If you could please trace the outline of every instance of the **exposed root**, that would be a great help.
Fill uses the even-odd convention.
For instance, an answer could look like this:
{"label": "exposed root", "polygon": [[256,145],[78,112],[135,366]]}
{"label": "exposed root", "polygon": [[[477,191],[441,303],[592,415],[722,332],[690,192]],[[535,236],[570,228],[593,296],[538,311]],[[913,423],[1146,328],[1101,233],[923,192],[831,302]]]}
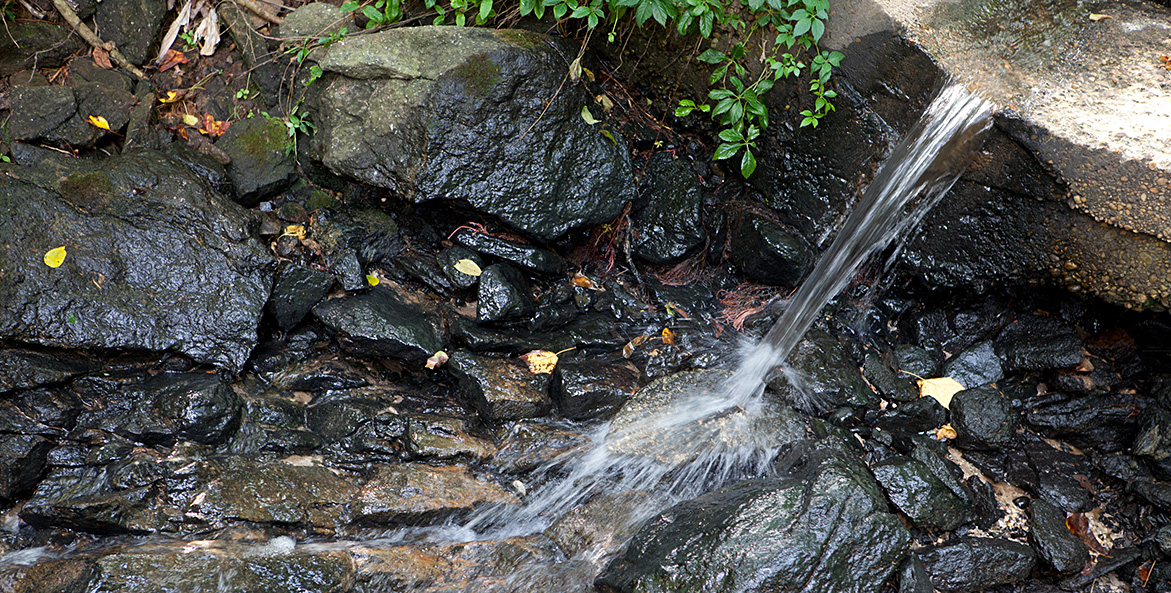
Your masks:
{"label": "exposed root", "polygon": [[731,290],[721,290],[717,295],[723,309],[716,319],[729,324],[738,331],[742,331],[744,324],[749,317],[765,309],[776,298],[780,296],[783,291],[777,287],[748,283],[742,283]]}

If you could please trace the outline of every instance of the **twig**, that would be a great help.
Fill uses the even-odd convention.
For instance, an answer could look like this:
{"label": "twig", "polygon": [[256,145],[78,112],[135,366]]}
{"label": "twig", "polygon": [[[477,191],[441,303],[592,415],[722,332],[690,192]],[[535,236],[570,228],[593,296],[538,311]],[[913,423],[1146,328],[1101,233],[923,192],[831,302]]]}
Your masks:
{"label": "twig", "polygon": [[71,8],[65,0],[53,0],[53,5],[74,30],[93,47],[106,50],[110,56],[118,65],[132,74],[139,80],[146,79],[146,74],[140,69],[125,58],[112,42],[103,42],[89,27],[82,23],[75,11]]}
{"label": "twig", "polygon": [[31,5],[27,0],[18,0],[21,5],[34,17],[39,20],[45,18],[45,13]]}
{"label": "twig", "polygon": [[246,9],[261,18],[273,24],[279,25],[283,23],[283,19],[268,13],[260,3],[254,0],[231,0],[236,4]]}

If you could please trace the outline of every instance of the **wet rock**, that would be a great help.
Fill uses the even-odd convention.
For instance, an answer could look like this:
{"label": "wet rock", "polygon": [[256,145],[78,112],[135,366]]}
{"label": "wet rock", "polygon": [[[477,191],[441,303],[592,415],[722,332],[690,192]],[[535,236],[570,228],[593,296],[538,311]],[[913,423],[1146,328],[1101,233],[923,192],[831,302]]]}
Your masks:
{"label": "wet rock", "polygon": [[[17,393],[12,400],[23,414],[27,418],[42,425],[62,429],[71,429],[84,406],[84,402],[69,389],[36,389]],[[0,432],[7,428],[12,426],[1,426]],[[34,434],[44,434],[39,430],[35,430]],[[5,410],[0,414],[9,412]]]}
{"label": "wet rock", "polygon": [[955,394],[950,405],[952,425],[957,434],[956,443],[963,447],[970,448],[998,449],[1009,444],[1017,427],[1017,414],[1006,397],[992,385],[970,389],[966,389]]}
{"label": "wet rock", "polygon": [[927,431],[933,430],[948,422],[948,411],[939,404],[933,397],[922,397],[912,401],[890,406],[883,410],[875,421],[874,426],[904,438]]}
{"label": "wet rock", "polygon": [[858,406],[868,406],[878,399],[863,378],[858,365],[842,343],[825,331],[815,328],[807,333],[789,358],[802,382],[797,386],[787,386],[788,380],[781,375],[770,382],[770,388],[783,393],[795,387],[799,389],[802,398],[794,401],[806,401],[818,407],[825,409],[847,404]]}
{"label": "wet rock", "polygon": [[46,137],[77,113],[77,103],[73,88],[66,86],[50,85],[46,86],[17,87],[11,91],[12,114],[9,118],[8,129],[14,140],[33,140]]}
{"label": "wet rock", "polygon": [[667,464],[676,465],[688,461],[703,451],[725,447],[748,446],[774,446],[804,438],[806,430],[803,420],[793,409],[770,398],[761,410],[750,412],[738,406],[712,413],[681,424],[676,422],[666,425],[659,422],[665,417],[680,411],[678,404],[687,402],[693,397],[722,393],[732,373],[724,370],[706,369],[680,372],[659,378],[640,389],[619,411],[612,421],[605,440],[607,449],[613,452],[650,457]]}
{"label": "wet rock", "polygon": [[492,423],[544,415],[550,410],[552,403],[549,397],[550,375],[531,373],[525,363],[518,359],[503,359],[480,356],[464,351],[457,351],[450,356],[448,366],[459,381],[461,390],[466,398],[478,411],[482,419]]}
{"label": "wet rock", "polygon": [[553,384],[552,395],[562,416],[572,419],[609,419],[638,388],[639,371],[628,362],[591,361],[575,362],[570,361],[559,364],[559,380]]}
{"label": "wet rock", "polygon": [[441,459],[468,459],[477,461],[488,458],[497,450],[491,441],[469,434],[466,421],[462,419],[428,415],[414,415],[407,418],[409,444],[411,454],[415,457]]}
{"label": "wet rock", "polygon": [[479,277],[462,272],[455,267],[460,260],[466,259],[474,262],[482,271],[485,266],[483,259],[473,251],[460,247],[449,247],[440,251],[436,258],[436,262],[453,287],[463,290],[470,288],[477,283]]}
{"label": "wet rock", "polygon": [[444,346],[438,329],[428,315],[417,306],[409,303],[394,290],[379,286],[366,292],[324,302],[313,308],[314,314],[322,323],[339,333],[339,342],[343,348],[360,356],[386,356],[421,362]]}
{"label": "wet rock", "polygon": [[235,120],[215,145],[228,154],[231,159],[227,170],[235,189],[235,199],[244,206],[251,206],[288,188],[296,177],[295,157],[290,149],[290,139],[285,125],[276,120],[256,116],[256,118]]}
{"label": "wet rock", "polygon": [[777,223],[753,212],[742,211],[733,218],[730,229],[730,245],[729,258],[743,273],[757,281],[767,284],[795,287],[812,267],[815,260],[814,252],[793,228]]}
{"label": "wet rock", "polygon": [[8,21],[6,34],[0,37],[0,76],[5,78],[17,72],[34,68],[51,69],[61,67],[67,58],[74,55],[84,47],[84,42],[67,27],[61,26],[42,20],[21,20]]}
{"label": "wet rock", "polygon": [[1035,563],[1035,554],[1028,546],[1003,539],[965,537],[953,542],[930,547],[919,553],[935,588],[945,593],[954,593],[980,590],[1001,585],[1016,583],[1027,577]]}
{"label": "wet rock", "polygon": [[910,536],[897,518],[887,512],[887,503],[863,464],[840,453],[821,452],[807,462],[805,471],[791,478],[751,480],[729,486],[672,507],[647,521],[623,552],[601,574],[595,584],[606,592],[642,592],[646,591],[713,592],[783,589],[799,591],[877,591],[906,554]]}
{"label": "wet rock", "polygon": [[911,557],[904,561],[898,572],[899,576],[899,584],[898,593],[933,593],[934,589],[922,561],[916,556],[912,555]]}
{"label": "wet rock", "polygon": [[947,457],[947,451],[945,446],[935,440],[919,435],[912,438],[915,446],[911,453],[912,457],[926,466],[934,477],[942,483],[965,504],[971,505],[977,502],[976,497],[972,490],[962,482],[963,472],[959,467]]}
{"label": "wet rock", "polygon": [[667,265],[679,262],[706,240],[706,232],[702,223],[701,210],[703,203],[702,191],[697,176],[686,163],[667,153],[660,153],[655,155],[647,165],[649,203],[631,218],[636,236],[632,246],[637,256],[655,265]]}
{"label": "wet rock", "polygon": [[1081,570],[1090,559],[1086,545],[1067,528],[1065,512],[1042,499],[1033,499],[1030,506],[1032,527],[1029,535],[1031,544],[1037,551],[1042,559],[1060,573],[1068,573]]}
{"label": "wet rock", "polygon": [[[1082,589],[1099,579],[1113,572],[1119,571],[1145,557],[1143,549],[1136,547],[1124,548],[1120,546],[1116,546],[1110,550],[1110,555],[1101,557],[1093,564],[1093,570],[1073,574],[1058,583],[1059,589],[1067,591]],[[1157,578],[1159,571],[1158,567],[1159,563],[1155,563],[1152,576]]]}
{"label": "wet rock", "polygon": [[23,593],[38,593],[87,591],[91,582],[96,579],[100,571],[95,562],[88,558],[70,558],[72,559],[50,561],[28,566],[11,565],[0,568],[0,577],[11,590]]}
{"label": "wet rock", "polygon": [[39,436],[31,435],[0,435],[0,501],[10,502],[18,496],[29,492],[35,487],[47,469],[46,463],[48,454],[54,443]]}
{"label": "wet rock", "polygon": [[266,374],[266,378],[279,390],[288,391],[322,392],[327,391],[340,391],[368,386],[369,382],[364,374],[365,370],[357,366],[357,364],[335,356],[324,356],[289,365],[280,371]]}
{"label": "wet rock", "polygon": [[524,320],[536,311],[536,303],[531,294],[531,290],[527,281],[521,272],[508,264],[495,264],[485,268],[479,279],[477,310],[477,321],[484,323],[490,322]]}
{"label": "wet rock", "polygon": [[999,381],[1004,377],[1000,359],[996,354],[991,342],[985,341],[973,345],[949,359],[944,365],[942,372],[942,376],[953,378],[966,388],[972,388]]}
{"label": "wet rock", "polygon": [[[91,147],[107,136],[124,128],[129,121],[130,111],[136,100],[126,87],[125,80],[118,76],[111,80],[107,77],[95,77],[96,82],[86,82],[77,77],[73,77],[78,79],[71,83],[76,102],[76,113],[51,130],[42,133],[39,137],[46,141],[65,144],[76,148]],[[90,115],[105,117],[110,129],[105,130],[92,125],[88,119]],[[70,64],[84,64],[89,60],[77,59]]]}
{"label": "wet rock", "polygon": [[[571,229],[612,220],[633,196],[633,181],[628,153],[581,119],[581,109],[591,99],[582,87],[562,89],[567,64],[559,46],[539,35],[523,31],[494,31],[448,27],[414,27],[349,38],[332,45],[319,62],[326,74],[312,89],[307,104],[319,129],[310,143],[312,155],[334,173],[387,189],[416,202],[437,199],[457,200],[544,241],[558,238]],[[354,96],[387,98],[381,101],[356,102]]]}
{"label": "wet rock", "polygon": [[74,376],[96,369],[96,364],[88,359],[74,354],[59,352],[42,352],[14,348],[0,350],[0,393],[21,389],[27,389],[45,385],[61,383]]}
{"label": "wet rock", "polygon": [[1164,556],[1171,555],[1171,525],[1164,525],[1155,531],[1153,538],[1155,542],[1158,546],[1159,550]]}
{"label": "wet rock", "polygon": [[[0,209],[9,214],[0,219],[0,232],[7,238],[0,252],[11,273],[0,279],[0,300],[12,303],[36,303],[36,307],[8,308],[0,313],[0,337],[66,348],[122,348],[178,351],[200,361],[239,370],[256,344],[258,320],[272,284],[271,257],[249,232],[249,214],[212,192],[185,167],[156,153],[142,150],[92,166],[75,160],[56,177],[47,165],[14,168],[0,183]],[[67,256],[60,268],[45,267],[42,255],[56,246],[66,246]]]}
{"label": "wet rock", "polygon": [[284,17],[279,29],[280,37],[299,41],[305,38],[322,38],[344,28],[353,31],[357,30],[352,13],[345,14],[336,6],[325,3],[310,3],[301,6]]}
{"label": "wet rock", "polygon": [[[335,442],[353,434],[363,425],[379,416],[387,413],[394,414],[393,404],[399,401],[395,396],[377,390],[372,392],[360,391],[353,393],[328,393],[312,402],[306,410],[306,422],[308,427],[329,443]],[[396,432],[396,436],[405,436],[405,420]]]}
{"label": "wet rock", "polygon": [[350,549],[358,569],[355,579],[359,590],[371,592],[397,590],[424,593],[441,593],[455,591],[482,593],[537,593],[544,591],[579,593],[558,587],[550,588],[535,587],[527,589],[517,582],[520,572],[528,565],[549,567],[559,558],[555,545],[545,537],[535,536],[441,544],[404,545],[384,547],[361,546]]}
{"label": "wet rock", "polygon": [[235,42],[238,51],[249,71],[251,81],[259,86],[263,97],[269,105],[275,106],[280,93],[284,65],[288,63],[275,59],[275,52],[270,51],[267,41],[263,35],[253,27],[249,12],[235,5],[226,5],[216,10],[221,19],[221,31],[225,31]]}
{"label": "wet rock", "polygon": [[453,236],[454,240],[467,248],[487,256],[495,257],[543,274],[562,274],[565,269],[565,263],[560,257],[550,250],[520,243],[465,229],[461,229]]}
{"label": "wet rock", "polygon": [[[103,534],[142,534],[177,530],[168,519],[182,514],[173,507],[169,509],[158,486],[173,472],[156,458],[142,455],[131,456],[130,447],[110,447],[109,452],[120,459],[104,466],[88,466],[52,469],[40,482],[20,513],[21,519],[33,526],[45,528],[61,528]],[[98,462],[97,456],[91,453],[91,461]]]}
{"label": "wet rock", "polygon": [[880,355],[874,352],[868,352],[864,358],[863,369],[864,378],[871,384],[875,386],[885,399],[901,402],[911,402],[919,398],[919,390],[915,385],[912,378],[908,375],[900,376],[885,363]]}
{"label": "wet rock", "polygon": [[964,457],[981,469],[984,473],[998,481],[1005,481],[1022,488],[1069,512],[1088,512],[1095,506],[1094,497],[1081,485],[1094,471],[1085,456],[1062,450],[1032,434],[1024,433],[1011,449],[989,452],[968,449]]}
{"label": "wet rock", "polygon": [[[184,141],[178,141],[170,142],[168,137],[168,142],[162,150],[171,159],[185,166],[192,174],[208,183],[211,187],[221,194],[226,195],[231,194],[231,184],[224,165],[212,157],[199,152]],[[155,94],[152,87],[150,91],[152,98]]]}
{"label": "wet rock", "polygon": [[1076,446],[1096,449],[1108,453],[1126,450],[1130,447],[1139,428],[1136,417],[1140,414],[1141,405],[1138,401],[1117,395],[1072,397],[1058,393],[1039,401],[1029,401],[1026,407],[1025,421],[1044,436],[1066,440]]}
{"label": "wet rock", "polygon": [[407,463],[380,467],[372,479],[362,487],[354,502],[354,520],[363,523],[423,523],[469,511],[478,506],[488,504],[506,504],[518,502],[514,495],[493,483],[479,480],[464,467],[434,467],[424,464]]}
{"label": "wet rock", "polygon": [[392,264],[408,276],[425,285],[438,294],[451,294],[455,287],[445,271],[439,265],[436,258],[428,254],[402,254],[391,260]]}
{"label": "wet rock", "polygon": [[216,527],[238,521],[316,526],[324,528],[335,528],[349,520],[348,506],[358,493],[358,488],[321,465],[275,461],[254,460],[234,456],[207,464],[201,477],[206,480],[192,497],[188,513],[197,513],[195,517]]}
{"label": "wet rock", "polygon": [[918,526],[922,528],[949,531],[976,518],[972,509],[959,498],[920,461],[905,457],[893,457],[872,466],[872,471],[892,502]]}
{"label": "wet rock", "polygon": [[617,328],[613,317],[603,313],[591,312],[579,316],[564,327],[542,334],[531,334],[499,330],[485,327],[459,316],[455,317],[451,325],[452,337],[467,345],[469,349],[480,352],[499,352],[519,355],[536,348],[556,352],[573,347],[597,347],[607,350],[620,350],[625,343],[638,334],[622,325]]}
{"label": "wet rock", "polygon": [[273,316],[277,324],[282,330],[287,331],[296,326],[325,295],[334,283],[334,276],[295,264],[288,263],[283,265],[278,273],[266,308]]}
{"label": "wet rock", "polygon": [[516,472],[525,472],[533,470],[552,461],[560,455],[570,452],[582,450],[591,440],[577,430],[523,420],[512,425],[500,440],[500,446],[492,458],[493,463],[505,471]]}
{"label": "wet rock", "polygon": [[905,371],[919,377],[935,377],[938,367],[932,355],[924,348],[910,344],[900,344],[893,349],[899,371]]}
{"label": "wet rock", "polygon": [[220,444],[227,440],[239,427],[242,402],[239,396],[216,376],[203,373],[162,373],[142,380],[132,375],[89,377],[76,381],[73,386],[82,400],[90,403],[77,421],[79,426],[102,429],[132,440],[150,445],[172,445],[178,440],[187,440],[210,445]]}
{"label": "wet rock", "polygon": [[130,62],[140,65],[147,61],[149,51],[167,10],[167,4],[162,0],[118,0],[113,2],[99,2],[95,10],[94,21],[104,41],[112,41]]}
{"label": "wet rock", "polygon": [[643,508],[649,496],[639,491],[604,493],[593,500],[564,514],[545,530],[544,534],[557,543],[566,555],[571,557],[581,552],[606,551],[615,551],[619,544],[632,538],[638,529],[639,523],[638,518],[648,510]]}
{"label": "wet rock", "polygon": [[1031,315],[1023,317],[1004,329],[995,340],[995,349],[1004,361],[1004,367],[1006,371],[1025,370],[1044,370],[1077,366],[1083,359],[1081,340],[1075,329],[1053,317]]}

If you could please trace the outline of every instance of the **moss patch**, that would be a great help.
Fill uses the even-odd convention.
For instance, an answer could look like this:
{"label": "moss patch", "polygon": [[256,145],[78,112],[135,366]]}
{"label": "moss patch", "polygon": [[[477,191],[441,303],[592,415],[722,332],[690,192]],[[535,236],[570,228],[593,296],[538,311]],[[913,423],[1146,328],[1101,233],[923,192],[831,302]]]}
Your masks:
{"label": "moss patch", "polygon": [[544,40],[543,35],[529,31],[517,29],[507,29],[503,30],[498,30],[494,32],[497,38],[511,45],[524,49],[531,49],[542,45]]}
{"label": "moss patch", "polygon": [[451,71],[450,75],[467,87],[469,91],[481,97],[486,96],[494,89],[499,80],[500,66],[490,60],[485,52],[470,57]]}
{"label": "moss patch", "polygon": [[80,207],[91,205],[100,205],[108,202],[114,192],[113,184],[109,176],[99,171],[93,171],[84,173],[75,173],[68,176],[60,182],[58,190],[62,198]]}
{"label": "moss patch", "polygon": [[265,125],[256,126],[240,135],[236,140],[236,144],[243,153],[251,157],[261,159],[266,153],[281,151],[287,151],[292,145],[286,127],[282,122],[275,120],[268,120]]}
{"label": "moss patch", "polygon": [[336,205],[337,201],[328,193],[322,190],[318,189],[311,192],[305,202],[306,209],[313,211],[330,208]]}

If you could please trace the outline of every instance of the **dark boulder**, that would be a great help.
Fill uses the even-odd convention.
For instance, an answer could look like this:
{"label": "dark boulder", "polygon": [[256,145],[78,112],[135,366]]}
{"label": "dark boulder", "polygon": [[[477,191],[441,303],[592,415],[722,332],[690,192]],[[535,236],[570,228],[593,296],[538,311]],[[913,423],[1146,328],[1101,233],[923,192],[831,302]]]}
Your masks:
{"label": "dark boulder", "polygon": [[232,388],[213,374],[199,373],[162,373],[144,379],[129,375],[88,377],[75,382],[73,388],[82,400],[90,403],[77,420],[79,426],[104,430],[131,440],[151,445],[170,445],[181,439],[211,445],[223,443],[238,429],[243,402]]}
{"label": "dark boulder", "polygon": [[952,424],[957,433],[956,444],[966,448],[994,449],[1004,447],[1011,441],[1018,422],[1017,414],[1006,397],[992,385],[960,391],[954,395],[950,407]]}
{"label": "dark boulder", "polygon": [[729,232],[729,258],[742,272],[757,281],[767,284],[795,287],[815,263],[815,254],[806,241],[792,228],[750,211],[742,211],[733,218]]}
{"label": "dark boulder", "polygon": [[945,593],[957,593],[983,590],[992,587],[1020,582],[1029,574],[1035,563],[1035,554],[1028,546],[1004,539],[964,537],[954,542],[929,547],[919,553],[935,588]]}
{"label": "dark boulder", "polygon": [[552,405],[549,395],[550,374],[532,374],[524,362],[515,358],[504,359],[481,356],[458,350],[450,356],[448,366],[459,381],[461,390],[469,403],[478,410],[481,418],[488,422],[495,422],[540,416],[547,413]]}
{"label": "dark boulder", "polygon": [[0,350],[0,393],[21,389],[27,389],[45,385],[61,383],[77,375],[94,370],[97,366],[93,361],[76,355],[60,352],[43,352],[14,348]]}
{"label": "dark boulder", "polygon": [[1030,506],[1032,525],[1029,536],[1030,542],[1044,561],[1060,573],[1068,573],[1081,570],[1090,559],[1086,544],[1072,533],[1067,525],[1064,511],[1041,499],[1032,499]]}
{"label": "dark boulder", "polygon": [[556,254],[550,250],[464,229],[460,229],[453,235],[454,240],[467,248],[487,256],[495,257],[543,274],[559,274],[565,271],[565,262]]}
{"label": "dark boulder", "polygon": [[485,266],[483,258],[473,251],[461,247],[453,246],[441,250],[436,257],[436,263],[453,288],[464,290],[470,288],[478,282],[478,276],[466,273],[456,268],[460,260],[469,260],[482,270]]}
{"label": "dark boulder", "polygon": [[815,452],[800,474],[785,478],[744,481],[679,504],[647,520],[625,549],[597,579],[596,584],[603,592],[641,592],[712,593],[752,590],[822,591],[826,592],[878,591],[906,555],[910,536],[898,518],[888,512],[886,501],[864,465],[842,453]]}
{"label": "dark boulder", "polygon": [[559,380],[554,383],[552,393],[561,415],[567,418],[580,420],[593,419],[608,419],[638,390],[639,371],[632,364],[601,361],[585,361],[581,362],[564,362],[559,365]]}
{"label": "dark boulder", "polygon": [[647,166],[649,203],[635,214],[632,219],[635,236],[632,246],[636,255],[652,264],[665,265],[677,263],[698,247],[703,244],[707,236],[702,219],[703,196],[698,177],[686,163],[666,153],[659,153],[653,157]]}
{"label": "dark boulder", "polygon": [[227,170],[235,189],[235,199],[244,206],[252,206],[288,188],[296,177],[295,158],[292,149],[292,140],[285,125],[278,120],[258,117],[249,119],[238,119],[227,129],[215,145],[231,157]]}
{"label": "dark boulder", "polygon": [[279,271],[266,307],[282,330],[288,331],[298,324],[326,294],[336,281],[332,275],[292,263],[285,263]]}
{"label": "dark boulder", "polygon": [[[216,194],[184,167],[155,152],[139,152],[89,166],[73,161],[60,168],[51,160],[37,167],[14,167],[0,182],[0,232],[7,238],[0,250],[7,274],[0,275],[0,301],[24,305],[0,310],[0,337],[66,348],[125,348],[178,351],[196,360],[239,370],[256,343],[258,321],[272,283],[272,258],[250,233],[250,215]],[[47,250],[62,246],[68,251],[62,266],[49,268],[42,259]]]}
{"label": "dark boulder", "polygon": [[[611,221],[635,195],[630,158],[615,130],[585,123],[580,112],[593,102],[582,85],[563,85],[570,56],[556,42],[527,31],[425,26],[396,29],[370,35],[352,36],[332,45],[319,62],[326,75],[311,88],[307,105],[318,127],[308,151],[332,172],[393,191],[416,202],[439,199],[456,200],[541,240],[556,239],[571,229]],[[377,96],[377,101],[357,100]]]}
{"label": "dark boulder", "polygon": [[1083,359],[1081,339],[1075,329],[1057,318],[1033,315],[1022,318],[1005,328],[996,339],[994,343],[996,351],[1004,361],[1004,368],[1009,371],[1022,370],[1045,370],[1077,366]]}
{"label": "dark boulder", "polygon": [[68,57],[73,55],[84,47],[84,41],[72,33],[68,27],[57,25],[44,20],[21,20],[6,21],[5,35],[0,35],[0,77],[7,77],[19,71],[35,68],[52,69],[60,67]]}
{"label": "dark boulder", "polygon": [[8,504],[18,496],[30,492],[40,480],[48,468],[46,464],[48,453],[54,447],[52,442],[39,436],[31,435],[0,435],[0,500]]}
{"label": "dark boulder", "polygon": [[872,466],[872,471],[892,502],[919,527],[949,531],[976,518],[972,509],[931,472],[928,466],[917,460],[905,457],[893,457]]}
{"label": "dark boulder", "polygon": [[976,344],[953,356],[945,364],[942,371],[942,376],[953,378],[966,388],[973,388],[1001,380],[1004,376],[1000,359],[996,354],[991,342],[984,341]]}
{"label": "dark boulder", "polygon": [[536,311],[536,301],[533,299],[528,281],[520,271],[508,264],[494,264],[484,269],[479,281],[477,308],[477,321],[484,323],[503,321],[517,321],[526,319]]}
{"label": "dark boulder", "polygon": [[519,502],[515,496],[492,482],[479,479],[464,467],[435,467],[419,463],[406,463],[381,467],[367,483],[361,487],[354,500],[354,521],[365,524],[377,524],[398,523],[419,524],[466,513],[476,507],[488,504],[505,504]]}
{"label": "dark boulder", "polygon": [[98,2],[95,11],[94,20],[103,40],[114,42],[127,60],[135,64],[144,64],[150,56],[148,55],[168,7],[164,0],[116,0],[109,2]]}
{"label": "dark boulder", "polygon": [[313,308],[314,315],[323,323],[338,333],[339,342],[343,348],[360,356],[387,356],[404,359],[422,361],[442,348],[442,338],[436,324],[425,311],[415,304],[410,303],[393,289],[380,286],[366,292],[324,302]]}

